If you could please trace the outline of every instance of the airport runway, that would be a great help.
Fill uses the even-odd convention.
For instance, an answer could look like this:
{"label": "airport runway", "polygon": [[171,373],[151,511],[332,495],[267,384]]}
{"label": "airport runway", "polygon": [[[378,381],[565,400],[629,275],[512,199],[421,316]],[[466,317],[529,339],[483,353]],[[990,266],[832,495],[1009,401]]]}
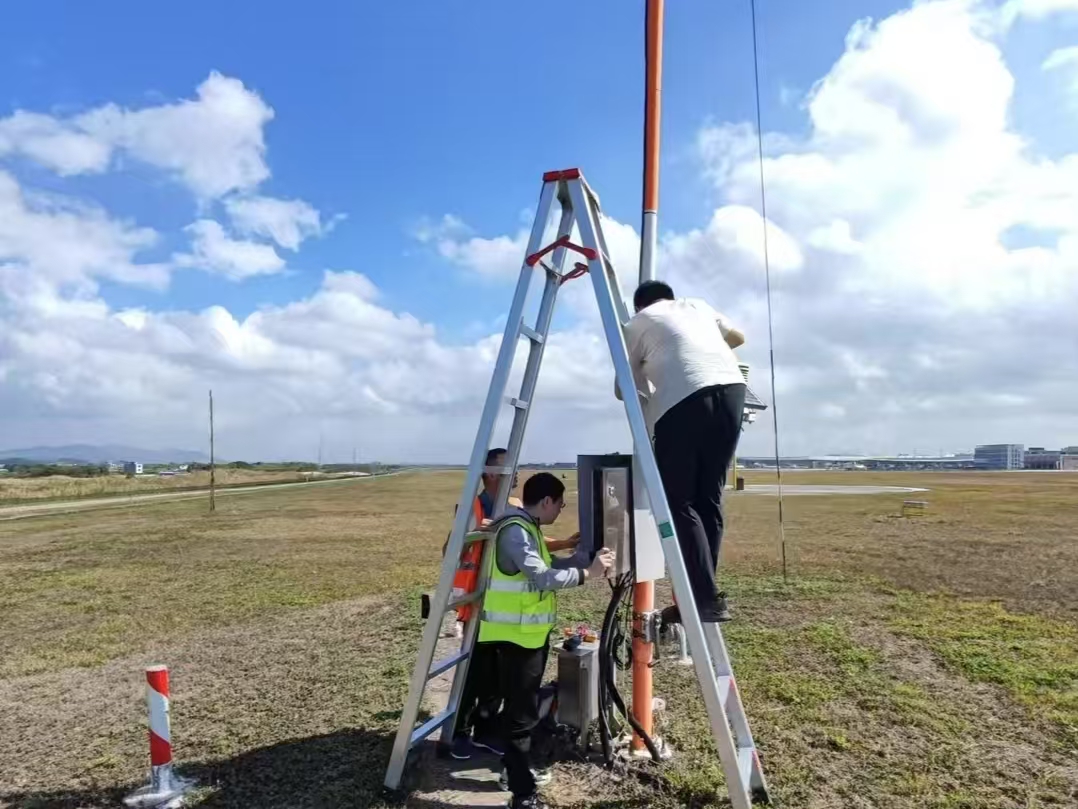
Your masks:
{"label": "airport runway", "polygon": [[[783,484],[782,489],[783,496],[817,496],[905,494],[927,492],[927,488],[869,485],[822,485],[800,484]],[[748,484],[740,494],[773,495],[778,495],[778,486],[774,484]]]}

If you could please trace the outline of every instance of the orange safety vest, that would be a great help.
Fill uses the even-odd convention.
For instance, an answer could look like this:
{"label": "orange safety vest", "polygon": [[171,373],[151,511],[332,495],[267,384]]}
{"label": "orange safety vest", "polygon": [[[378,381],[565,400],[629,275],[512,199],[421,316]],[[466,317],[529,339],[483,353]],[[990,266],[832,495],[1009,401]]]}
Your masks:
{"label": "orange safety vest", "polygon": [[[482,558],[483,542],[473,542],[464,547],[454,578],[453,587],[453,597],[458,598],[474,591],[478,582],[479,567]],[[478,530],[484,519],[482,507],[477,496],[473,504],[473,513],[475,521],[475,526],[473,530]],[[457,619],[462,622],[468,620],[474,605],[468,604],[457,608]]]}

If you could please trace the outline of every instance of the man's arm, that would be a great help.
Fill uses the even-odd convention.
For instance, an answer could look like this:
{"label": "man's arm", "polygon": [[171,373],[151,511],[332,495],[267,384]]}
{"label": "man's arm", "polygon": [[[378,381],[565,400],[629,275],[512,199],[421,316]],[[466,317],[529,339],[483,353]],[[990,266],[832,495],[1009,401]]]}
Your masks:
{"label": "man's arm", "polygon": [[[624,329],[624,335],[630,366],[638,396],[647,397],[650,387],[643,373],[644,358],[641,340],[637,333],[638,323],[634,317]],[[623,394],[615,376],[614,389],[615,396],[619,401],[623,401]]]}
{"label": "man's arm", "polygon": [[511,524],[502,529],[498,535],[498,562],[505,573],[511,575],[522,571],[531,583],[540,591],[560,590],[582,585],[587,578],[583,568],[577,567],[563,569],[547,565],[540,554],[535,541],[529,533],[519,525]]}
{"label": "man's arm", "polygon": [[585,569],[591,562],[589,551],[578,546],[572,555],[565,557],[552,558],[551,566],[557,569],[578,568]]}
{"label": "man's arm", "polygon": [[731,349],[735,349],[744,344],[745,340],[743,333],[741,331],[731,328],[724,336],[724,340]]}
{"label": "man's arm", "polygon": [[744,344],[745,340],[743,332],[736,328],[726,316],[712,309],[716,322],[725,342],[731,349],[735,349]]}
{"label": "man's arm", "polygon": [[579,543],[581,533],[577,532],[568,538],[563,540],[559,540],[548,537],[545,537],[545,543],[548,550],[552,553],[575,548]]}

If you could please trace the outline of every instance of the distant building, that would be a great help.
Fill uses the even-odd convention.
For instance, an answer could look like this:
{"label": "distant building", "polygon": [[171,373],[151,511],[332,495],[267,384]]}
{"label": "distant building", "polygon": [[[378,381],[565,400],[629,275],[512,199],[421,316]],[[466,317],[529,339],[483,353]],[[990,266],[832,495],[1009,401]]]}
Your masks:
{"label": "distant building", "polygon": [[1078,471],[1078,452],[1072,453],[1062,453],[1060,461],[1060,469],[1064,471]]}
{"label": "distant building", "polygon": [[1069,446],[1065,447],[1061,450],[1062,454],[1067,455],[1074,455],[1078,456],[1078,445],[1074,446]]}
{"label": "distant building", "polygon": [[141,475],[143,472],[143,464],[138,462],[125,462],[123,465],[123,472],[127,475]]}
{"label": "distant building", "polygon": [[974,458],[978,468],[993,470],[1016,470],[1024,468],[1025,458],[1024,446],[1020,444],[996,444],[994,445],[983,445],[975,447]]}
{"label": "distant building", "polygon": [[1063,455],[1061,451],[1049,450],[1039,447],[1031,447],[1026,451],[1024,461],[1024,468],[1038,470],[1058,470],[1062,469],[1062,459]]}
{"label": "distant building", "polygon": [[[896,456],[848,456],[842,455],[783,457],[780,462],[783,469],[849,470],[855,471],[864,469],[890,471],[894,470],[917,471],[943,469],[976,469],[973,456],[968,454],[954,454],[956,455],[926,456],[900,455]],[[753,457],[745,456],[738,458],[738,468],[762,468],[773,469],[775,465],[774,457]]]}

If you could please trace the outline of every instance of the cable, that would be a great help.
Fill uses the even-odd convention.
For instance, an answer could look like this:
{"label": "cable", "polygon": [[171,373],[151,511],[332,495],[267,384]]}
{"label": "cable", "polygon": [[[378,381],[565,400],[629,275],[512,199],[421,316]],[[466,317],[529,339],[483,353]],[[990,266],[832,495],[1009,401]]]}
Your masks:
{"label": "cable", "polygon": [[[654,761],[661,762],[661,755],[655,743],[627,708],[617,687],[614,671],[615,656],[613,646],[620,634],[617,630],[618,617],[623,601],[631,591],[633,576],[629,571],[618,579],[612,589],[612,595],[605,614],[600,639],[599,659],[600,673],[600,734],[606,733],[609,741],[609,722],[605,715],[609,708],[610,702],[621,713],[644,742]],[[613,761],[612,749],[608,745],[608,741],[604,741],[603,748],[605,761],[609,766]]]}
{"label": "cable", "polygon": [[771,392],[777,487],[778,515],[782,560],[782,570],[784,583],[788,582],[787,563],[787,552],[784,525],[783,489],[781,470],[779,438],[778,406],[775,379],[775,363],[772,298],[768,238],[768,226],[764,169],[764,154],[762,128],[762,111],[759,72],[758,39],[756,15],[756,0],[750,0],[752,28],[753,57],[760,195],[763,230],[763,248],[766,288]]}

